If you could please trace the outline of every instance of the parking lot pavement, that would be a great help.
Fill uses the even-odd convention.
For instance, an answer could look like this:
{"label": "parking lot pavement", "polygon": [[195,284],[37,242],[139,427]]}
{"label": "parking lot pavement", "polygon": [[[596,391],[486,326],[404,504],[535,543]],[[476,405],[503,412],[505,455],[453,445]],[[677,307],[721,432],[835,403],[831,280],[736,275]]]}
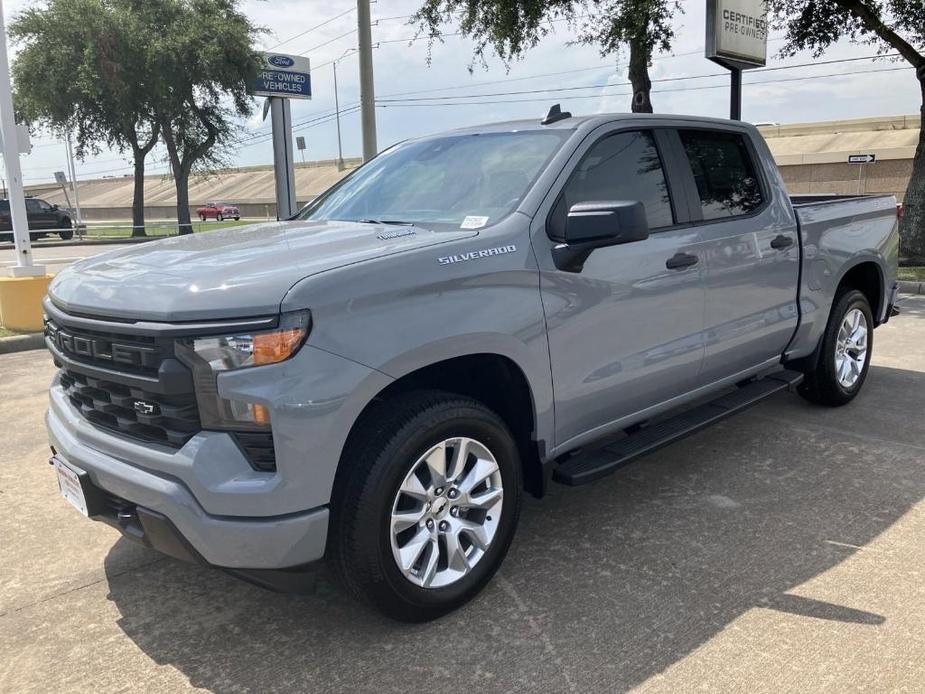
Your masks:
{"label": "parking lot pavement", "polygon": [[376,692],[439,691],[517,692],[714,691],[718,692],[921,691],[925,680],[925,442],[925,297],[905,300],[905,313],[875,333],[874,364],[861,398],[841,410],[821,410],[788,393],[586,487],[555,487],[544,501],[528,500],[511,553],[488,590],[465,608],[435,623],[411,626],[387,621],[351,601],[319,571],[316,591],[306,596],[272,594],[225,575],[160,556],[120,538],[113,529],[81,518],[57,493],[42,424],[46,386],[54,369],[45,353],[31,352],[0,357],[2,448],[0,452],[0,692],[175,692],[197,688],[221,692]]}

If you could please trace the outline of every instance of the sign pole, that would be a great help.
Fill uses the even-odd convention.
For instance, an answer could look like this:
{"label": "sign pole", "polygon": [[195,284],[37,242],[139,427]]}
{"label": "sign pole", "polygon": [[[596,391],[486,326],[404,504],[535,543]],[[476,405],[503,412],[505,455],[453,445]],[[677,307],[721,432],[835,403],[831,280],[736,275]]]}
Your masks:
{"label": "sign pole", "polygon": [[730,120],[741,120],[742,96],[742,69],[735,67],[730,67],[731,82],[730,95]]}
{"label": "sign pole", "polygon": [[283,220],[292,217],[297,210],[294,179],[294,168],[292,138],[292,124],[290,103],[288,99],[279,97],[270,97],[270,110],[273,140],[275,182],[276,186],[277,212],[277,220]]}
{"label": "sign pole", "polygon": [[730,120],[742,120],[742,74],[744,70],[765,66],[767,57],[767,0],[706,0],[706,28],[705,57],[730,71]]}
{"label": "sign pole", "polygon": [[12,101],[10,74],[7,50],[7,37],[3,13],[2,0],[0,0],[0,135],[2,135],[4,165],[9,183],[9,201],[17,263],[7,271],[14,277],[45,276],[45,266],[34,265],[32,253],[19,153],[19,142]]}
{"label": "sign pole", "polygon": [[66,137],[67,150],[68,154],[68,162],[71,184],[71,188],[74,194],[75,202],[75,206],[76,226],[78,237],[83,237],[83,226],[80,206],[79,193],[77,188],[76,171],[72,147],[72,142],[70,132]]}

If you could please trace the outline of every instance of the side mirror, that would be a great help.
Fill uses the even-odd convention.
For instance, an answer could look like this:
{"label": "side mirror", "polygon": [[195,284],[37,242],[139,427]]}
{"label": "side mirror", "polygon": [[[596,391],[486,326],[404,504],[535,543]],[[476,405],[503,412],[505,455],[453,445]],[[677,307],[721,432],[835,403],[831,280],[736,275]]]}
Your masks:
{"label": "side mirror", "polygon": [[590,201],[575,204],[568,211],[565,227],[564,242],[553,248],[553,260],[560,270],[580,273],[587,258],[594,249],[644,240],[650,235],[644,205],[639,201]]}
{"label": "side mirror", "polygon": [[53,210],[59,210],[59,205],[57,204],[53,204],[52,207]]}

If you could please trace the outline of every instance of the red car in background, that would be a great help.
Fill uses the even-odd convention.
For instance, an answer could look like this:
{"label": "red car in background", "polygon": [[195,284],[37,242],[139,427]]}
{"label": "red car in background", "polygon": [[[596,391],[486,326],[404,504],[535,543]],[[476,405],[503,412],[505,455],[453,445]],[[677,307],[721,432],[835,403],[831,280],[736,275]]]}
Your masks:
{"label": "red car in background", "polygon": [[240,213],[238,207],[233,205],[217,202],[208,202],[197,208],[196,212],[202,222],[213,218],[218,221],[222,221],[226,219],[233,219],[236,221],[240,220]]}

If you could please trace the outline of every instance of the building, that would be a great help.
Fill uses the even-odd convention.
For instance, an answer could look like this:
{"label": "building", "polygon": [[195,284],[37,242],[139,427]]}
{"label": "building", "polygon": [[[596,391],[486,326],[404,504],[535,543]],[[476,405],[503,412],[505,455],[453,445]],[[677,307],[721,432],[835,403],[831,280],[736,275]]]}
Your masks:
{"label": "building", "polygon": [[[912,170],[912,163],[919,137],[921,118],[918,114],[786,125],[763,125],[759,127],[772,152],[790,192],[802,194],[819,193],[848,194],[871,193],[890,193],[902,201]],[[874,163],[856,164],[848,162],[849,155],[875,155]]]}

